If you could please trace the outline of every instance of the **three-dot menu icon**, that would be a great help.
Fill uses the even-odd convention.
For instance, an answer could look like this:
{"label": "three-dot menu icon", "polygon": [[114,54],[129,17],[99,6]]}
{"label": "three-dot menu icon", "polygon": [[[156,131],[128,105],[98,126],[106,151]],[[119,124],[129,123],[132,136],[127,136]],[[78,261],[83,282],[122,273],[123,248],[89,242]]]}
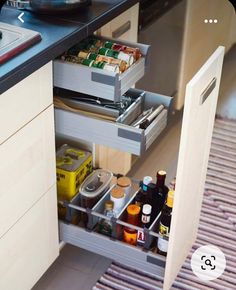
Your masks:
{"label": "three-dot menu icon", "polygon": [[206,19],[205,18],[204,23],[211,23],[209,24],[216,23],[214,24],[218,23],[218,20],[216,19]]}

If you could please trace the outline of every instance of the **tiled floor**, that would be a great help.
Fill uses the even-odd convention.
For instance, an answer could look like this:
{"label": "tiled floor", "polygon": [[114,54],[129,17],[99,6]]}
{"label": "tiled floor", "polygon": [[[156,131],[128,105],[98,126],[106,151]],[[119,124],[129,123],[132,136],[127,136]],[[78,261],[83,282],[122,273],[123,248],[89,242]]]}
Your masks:
{"label": "tiled floor", "polygon": [[[35,286],[32,290],[90,290],[100,276],[107,268],[111,261],[103,257],[69,245],[66,245],[58,258]],[[145,175],[155,176],[156,170],[160,168],[165,168],[168,173],[168,183],[174,175],[175,177],[178,148],[181,126],[181,118],[178,116],[174,116],[168,129],[162,137],[156,142],[142,159],[138,160],[129,175],[139,178]],[[217,113],[222,116],[227,116],[230,118],[236,118],[236,76],[235,72],[236,62],[236,45],[225,58],[220,94],[218,105]]]}

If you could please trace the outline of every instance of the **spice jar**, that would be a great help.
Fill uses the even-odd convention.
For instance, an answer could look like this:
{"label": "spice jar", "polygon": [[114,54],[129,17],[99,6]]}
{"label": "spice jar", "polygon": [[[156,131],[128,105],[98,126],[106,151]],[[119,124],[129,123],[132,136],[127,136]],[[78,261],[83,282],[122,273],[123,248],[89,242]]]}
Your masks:
{"label": "spice jar", "polygon": [[117,181],[117,186],[118,186],[124,189],[124,190],[127,196],[128,195],[129,195],[131,191],[132,182],[131,182],[130,178],[129,178],[125,176],[118,178]]}
{"label": "spice jar", "polygon": [[[130,204],[127,208],[127,223],[137,226],[138,226],[139,222],[139,219],[140,207],[134,204]],[[137,230],[126,227],[124,229],[123,238],[124,242],[128,243],[132,245],[136,245],[137,243]]]}
{"label": "spice jar", "polygon": [[119,187],[114,187],[111,191],[110,195],[110,199],[114,202],[114,206],[113,210],[116,216],[117,216],[125,205],[125,192],[123,188]]}

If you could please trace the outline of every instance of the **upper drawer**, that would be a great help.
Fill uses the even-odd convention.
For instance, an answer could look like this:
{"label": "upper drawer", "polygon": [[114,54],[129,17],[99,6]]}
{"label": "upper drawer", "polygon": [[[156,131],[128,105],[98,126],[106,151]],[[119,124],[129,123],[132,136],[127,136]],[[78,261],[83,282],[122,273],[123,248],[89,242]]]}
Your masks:
{"label": "upper drawer", "polygon": [[52,103],[52,63],[50,62],[43,67],[26,78],[4,93],[0,95],[0,144],[4,142],[8,138],[12,135],[41,112]]}
{"label": "upper drawer", "polygon": [[127,70],[121,74],[113,72],[106,71],[101,69],[91,67],[59,60],[54,60],[54,86],[102,98],[115,101],[119,101],[122,95],[126,92],[139,80],[144,76],[146,66],[148,62],[149,54],[149,46],[143,44],[127,42],[128,41],[123,42],[119,40],[119,43],[132,47],[136,47],[139,48],[143,56]]}
{"label": "upper drawer", "polygon": [[[136,155],[140,155],[146,151],[167,125],[167,111],[170,105],[171,97],[161,95],[149,92],[145,92],[143,110],[149,109],[151,107],[156,107],[162,103],[165,107],[164,109],[145,130],[121,123],[104,120],[62,109],[55,109],[55,116],[56,132],[62,134],[91,142],[108,146],[122,151],[129,152]],[[137,92],[137,96],[143,91],[131,89],[133,92]]]}

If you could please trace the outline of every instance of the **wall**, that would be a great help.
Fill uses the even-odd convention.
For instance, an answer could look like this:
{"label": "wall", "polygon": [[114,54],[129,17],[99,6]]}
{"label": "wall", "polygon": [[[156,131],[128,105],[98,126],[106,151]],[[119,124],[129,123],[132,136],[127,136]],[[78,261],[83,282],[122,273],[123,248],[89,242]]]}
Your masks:
{"label": "wall", "polygon": [[[176,99],[175,106],[176,109],[181,109],[184,103],[185,89],[186,85],[188,82],[207,59],[215,50],[220,45],[226,46],[226,53],[235,41],[236,43],[236,16],[233,7],[228,0],[187,0],[187,8],[185,22],[185,26],[183,46],[183,50],[180,68],[178,91],[178,95]],[[218,19],[218,24],[204,24],[204,19]]]}

